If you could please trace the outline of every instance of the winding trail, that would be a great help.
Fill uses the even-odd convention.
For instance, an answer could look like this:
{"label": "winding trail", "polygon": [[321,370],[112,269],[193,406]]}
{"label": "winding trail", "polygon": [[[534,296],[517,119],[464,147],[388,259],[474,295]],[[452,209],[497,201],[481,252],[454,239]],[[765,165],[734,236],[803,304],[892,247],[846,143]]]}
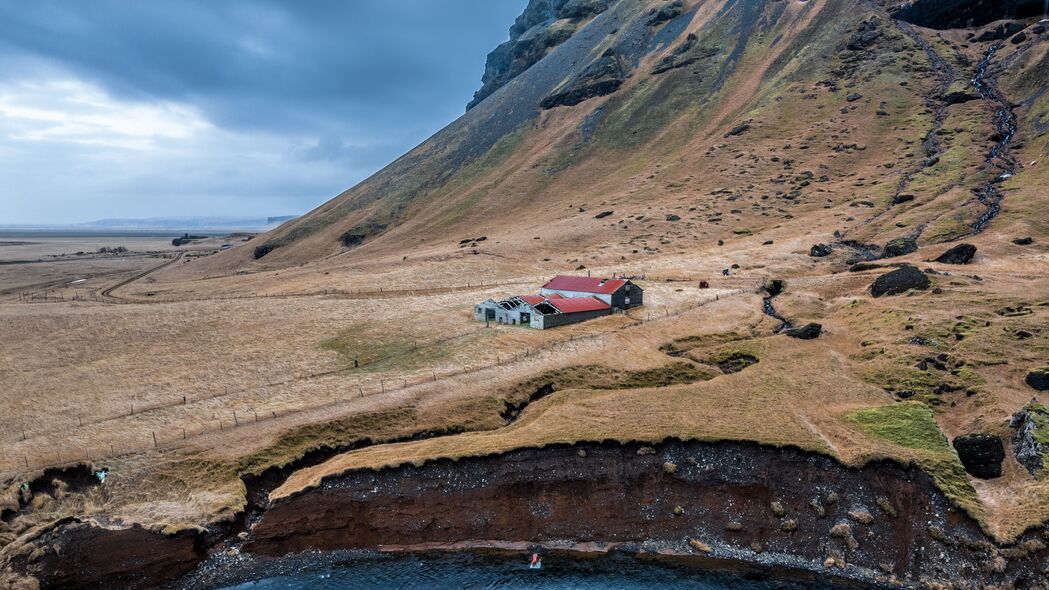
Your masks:
{"label": "winding trail", "polygon": [[105,289],[100,292],[101,301],[112,303],[125,303],[132,302],[132,300],[126,299],[113,295],[112,292],[117,289],[128,285],[177,262],[184,256],[184,252],[178,252],[175,257],[159,265],[137,274]]}

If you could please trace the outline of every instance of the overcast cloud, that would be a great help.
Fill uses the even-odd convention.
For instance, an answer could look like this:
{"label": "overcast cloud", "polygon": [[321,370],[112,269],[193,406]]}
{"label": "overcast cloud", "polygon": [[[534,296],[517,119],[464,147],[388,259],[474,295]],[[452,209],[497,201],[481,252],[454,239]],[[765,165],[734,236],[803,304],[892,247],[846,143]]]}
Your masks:
{"label": "overcast cloud", "polygon": [[168,1],[105,0],[50,2],[0,1],[0,224],[81,222],[101,218],[205,215],[258,216],[303,213],[360,181],[459,116],[480,82],[485,54],[503,40],[526,0]]}

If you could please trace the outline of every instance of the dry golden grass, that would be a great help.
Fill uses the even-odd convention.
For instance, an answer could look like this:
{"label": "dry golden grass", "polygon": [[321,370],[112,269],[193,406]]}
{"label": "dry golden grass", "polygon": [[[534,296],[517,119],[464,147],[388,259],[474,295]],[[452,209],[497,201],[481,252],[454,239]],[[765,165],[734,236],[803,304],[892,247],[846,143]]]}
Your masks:
{"label": "dry golden grass", "polygon": [[[291,493],[344,470],[495,453],[522,446],[605,439],[657,441],[667,437],[743,440],[813,449],[854,465],[878,457],[922,464],[1000,540],[1049,517],[1047,480],[1031,478],[1008,454],[1005,477],[989,483],[958,479],[950,448],[914,448],[855,421],[858,411],[894,407],[893,388],[951,381],[972,391],[921,395],[946,439],[977,430],[1010,435],[1003,422],[1035,393],[1021,382],[1026,369],[1049,358],[1049,262],[1045,164],[1031,164],[1007,183],[1003,214],[971,241],[980,253],[967,268],[928,263],[948,246],[927,243],[901,260],[938,270],[932,282],[943,290],[873,300],[865,290],[881,271],[848,273],[843,249],[826,260],[808,257],[808,248],[842,230],[846,238],[885,240],[925,223],[944,236],[959,226],[950,217],[967,202],[987,130],[977,103],[951,110],[950,156],[915,179],[916,205],[890,210],[885,207],[904,170],[915,170],[923,156],[918,147],[931,121],[921,99],[936,83],[912,72],[926,60],[914,44],[894,34],[895,58],[862,65],[863,94],[884,99],[890,116],[878,118],[879,100],[862,100],[842,114],[843,95],[814,86],[801,65],[823,62],[805,54],[768,77],[761,53],[742,56],[748,66],[728,79],[716,112],[652,113],[671,121],[657,137],[625,154],[605,145],[582,158],[563,142],[593,106],[552,110],[518,138],[519,152],[429,196],[402,225],[354,250],[333,252],[334,236],[317,235],[279,269],[273,261],[249,262],[252,243],[212,257],[189,258],[113,292],[134,304],[0,302],[0,389],[6,392],[0,424],[0,468],[13,479],[25,476],[23,466],[90,456],[113,467],[113,494],[90,511],[151,525],[195,526],[233,514],[244,501],[239,476],[292,461],[310,448],[401,438],[421,431],[467,431],[453,436],[359,450],[297,474],[277,494]],[[646,307],[620,315],[546,332],[499,326],[485,330],[470,317],[473,302],[533,291],[551,274],[581,267],[601,276],[616,272],[645,276]],[[745,350],[761,360],[740,373],[665,387],[598,389],[578,381],[534,404],[509,428],[497,417],[505,397],[531,379],[597,365],[622,374],[712,357],[730,350]],[[786,292],[775,300],[778,311],[797,321],[820,321],[826,334],[811,343],[771,335],[776,323],[762,314],[758,287],[768,278],[786,279]],[[943,352],[962,362],[956,375],[915,373],[920,358]],[[809,10],[793,2],[784,45],[802,24],[835,3],[813,1]],[[1027,138],[1019,156],[1025,163],[1042,157],[1049,139]],[[794,200],[782,198],[805,170],[816,177]],[[744,118],[753,122],[745,136],[724,138],[724,127]],[[549,168],[573,157],[572,174],[550,175]],[[1023,303],[1031,314],[1008,317],[996,311]],[[117,275],[89,284],[98,291],[124,277]],[[459,248],[459,239],[484,235],[487,241]],[[1035,246],[1016,246],[1013,237],[1034,235]],[[639,75],[627,89],[650,92]],[[685,357],[671,359],[660,348],[667,344]],[[936,342],[932,347],[911,343],[917,335]],[[866,149],[832,149],[855,142]],[[149,450],[155,432],[162,448]],[[1020,328],[1035,336],[1016,340]]]}

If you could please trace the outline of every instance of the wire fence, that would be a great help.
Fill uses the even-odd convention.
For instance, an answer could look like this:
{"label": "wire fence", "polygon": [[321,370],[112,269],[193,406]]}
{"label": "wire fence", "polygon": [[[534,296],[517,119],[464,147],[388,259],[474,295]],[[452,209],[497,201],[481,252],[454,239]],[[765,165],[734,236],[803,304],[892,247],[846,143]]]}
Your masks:
{"label": "wire fence", "polygon": [[[130,400],[127,413],[93,416],[76,416],[67,426],[35,431],[22,428],[14,442],[31,443],[35,439],[48,439],[35,446],[35,451],[0,465],[0,473],[6,476],[81,462],[115,458],[154,450],[175,448],[201,436],[250,426],[353,402],[358,399],[408,390],[426,384],[436,383],[532,358],[541,352],[556,352],[560,348],[611,336],[651,322],[665,321],[719,300],[724,296],[734,296],[757,291],[761,284],[751,277],[743,287],[710,289],[706,298],[658,308],[639,307],[623,315],[630,320],[628,324],[609,330],[571,333],[567,337],[513,353],[501,353],[442,371],[430,368],[396,376],[373,376],[371,380],[347,383],[341,389],[347,393],[318,403],[291,408],[266,408],[265,403],[250,407],[230,405],[213,413],[210,419],[198,419],[184,425],[167,424],[143,434],[141,443],[135,445],[91,444],[62,447],[53,440],[54,435],[71,429],[96,428],[108,422],[147,418],[166,410],[247,393],[265,394],[264,390],[290,386],[309,380],[345,374],[412,354],[412,350],[353,367],[264,378],[264,382],[254,386],[238,388],[224,388],[205,395],[181,395],[165,401],[136,405]],[[481,327],[425,344],[432,346],[472,336],[494,328]],[[693,278],[675,279],[666,282],[693,281]]]}

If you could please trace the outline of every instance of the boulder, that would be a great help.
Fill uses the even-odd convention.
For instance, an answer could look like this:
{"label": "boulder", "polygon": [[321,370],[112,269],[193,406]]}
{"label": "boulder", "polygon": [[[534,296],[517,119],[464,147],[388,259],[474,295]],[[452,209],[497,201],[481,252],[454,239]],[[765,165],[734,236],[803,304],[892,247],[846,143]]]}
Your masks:
{"label": "boulder", "polygon": [[1024,24],[1019,22],[1005,22],[992,29],[985,31],[974,40],[977,42],[988,42],[992,41],[1003,40],[1020,32],[1025,28]]}
{"label": "boulder", "polygon": [[812,257],[824,257],[829,256],[832,252],[832,248],[829,244],[819,243],[811,246],[809,255]]}
{"label": "boulder", "polygon": [[959,244],[946,251],[934,260],[937,262],[948,264],[966,264],[970,262],[974,256],[977,250],[976,246],[969,244]]}
{"label": "boulder", "polygon": [[653,10],[648,21],[648,26],[657,26],[673,19],[683,13],[684,9],[684,4],[682,0],[672,0],[661,7]]}
{"label": "boulder", "polygon": [[561,18],[574,19],[582,19],[592,17],[605,11],[609,6],[609,0],[570,0],[559,10],[557,15]]}
{"label": "boulder", "polygon": [[1026,41],[1027,37],[1026,33],[1021,31],[1012,37],[1010,41],[1012,44],[1017,45],[1022,43]]}
{"label": "boulder", "polygon": [[912,201],[916,198],[913,194],[899,194],[894,197],[892,201],[892,205],[897,205]]}
{"label": "boulder", "polygon": [[975,93],[964,91],[956,91],[944,95],[944,100],[948,106],[949,105],[959,104],[975,100],[979,98]]}
{"label": "boulder", "polygon": [[799,328],[789,328],[784,332],[790,337],[805,340],[817,339],[821,335],[822,327],[820,323],[809,323],[804,326]]}
{"label": "boulder", "polygon": [[1028,235],[1024,237],[1016,238],[1011,241],[1016,245],[1020,245],[1023,246],[1030,245],[1034,243],[1034,239]]}
{"label": "boulder", "polygon": [[860,26],[850,38],[846,45],[846,49],[850,51],[859,51],[869,48],[879,38],[881,34],[878,27],[878,21],[872,19],[862,23]]}
{"label": "boulder", "polygon": [[916,251],[918,247],[915,238],[903,237],[891,240],[887,242],[883,249],[883,258],[895,257],[905,255]]}
{"label": "boulder", "polygon": [[1049,434],[1049,409],[1033,400],[1029,404],[1014,414],[1010,422],[1010,427],[1015,430],[1012,439],[1014,451],[1017,461],[1025,467],[1031,475],[1036,475],[1043,467],[1043,458],[1049,451],[1049,443],[1043,442]]}
{"label": "boulder", "polygon": [[911,289],[924,290],[930,287],[930,281],[926,274],[917,268],[908,265],[878,277],[871,286],[871,292],[874,297],[880,297],[886,295],[895,295],[904,293]]}
{"label": "boulder", "polygon": [[847,102],[854,102],[859,100],[863,98],[863,95],[859,93],[850,93],[846,98]]}
{"label": "boulder", "polygon": [[1033,369],[1026,375],[1025,381],[1029,386],[1038,391],[1049,391],[1049,366]]}
{"label": "boulder", "polygon": [[625,79],[626,75],[623,65],[614,49],[609,48],[597,59],[589,65],[578,75],[567,83],[558,88],[554,93],[544,99],[541,103],[542,109],[549,109],[559,106],[573,106],[594,97],[602,96],[616,92]]}
{"label": "boulder", "polygon": [[1005,450],[1000,438],[990,434],[979,433],[960,436],[954,439],[953,444],[965,469],[969,474],[981,479],[993,479],[1001,476],[1002,472],[1001,464],[1005,457]]}

